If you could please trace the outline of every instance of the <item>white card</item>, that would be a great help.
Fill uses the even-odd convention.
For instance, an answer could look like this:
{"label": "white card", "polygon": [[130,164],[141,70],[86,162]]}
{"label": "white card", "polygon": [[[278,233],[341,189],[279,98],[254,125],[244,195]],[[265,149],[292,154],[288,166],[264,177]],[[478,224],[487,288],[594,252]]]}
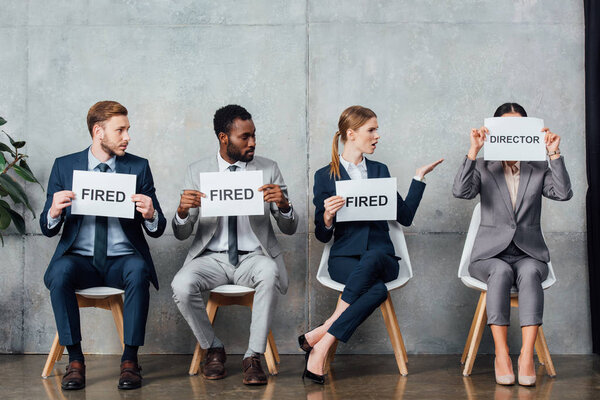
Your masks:
{"label": "white card", "polygon": [[258,171],[220,172],[212,172],[200,173],[200,191],[207,196],[201,200],[201,213],[202,217],[217,216],[258,215],[264,215],[264,206],[263,193],[257,190],[263,185],[263,170]]}
{"label": "white card", "polygon": [[393,178],[379,178],[336,181],[336,193],[345,199],[345,205],[336,214],[336,222],[353,221],[361,221],[396,220],[397,210],[397,180],[394,176]]}
{"label": "white card", "polygon": [[544,141],[545,133],[540,131],[544,126],[543,119],[523,117],[496,117],[494,118],[486,118],[484,124],[488,128],[489,133],[483,147],[484,155],[484,160],[488,161],[546,161],[546,149]]}
{"label": "white card", "polygon": [[72,190],[75,194],[75,198],[72,202],[71,209],[71,214],[100,216],[115,217],[133,219],[135,211],[135,204],[131,198],[136,190],[136,174],[107,173],[90,171],[73,170],[73,175]]}

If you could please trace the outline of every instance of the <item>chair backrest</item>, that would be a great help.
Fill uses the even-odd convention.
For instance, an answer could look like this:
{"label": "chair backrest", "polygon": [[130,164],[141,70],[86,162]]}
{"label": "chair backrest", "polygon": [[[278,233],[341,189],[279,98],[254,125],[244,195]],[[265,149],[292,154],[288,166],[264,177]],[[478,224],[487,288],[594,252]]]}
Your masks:
{"label": "chair backrest", "polygon": [[[396,256],[400,257],[399,266],[399,274],[396,280],[386,283],[387,290],[392,290],[404,286],[413,275],[412,268],[405,239],[401,225],[396,221],[388,221],[390,237],[394,246]],[[333,280],[330,276],[328,270],[328,263],[329,255],[333,240],[330,240],[324,247],[317,274],[317,280],[325,286],[338,291],[343,291],[344,285]]]}
{"label": "chair backrest", "polygon": [[[484,283],[470,276],[468,269],[470,264],[470,260],[473,247],[480,223],[481,217],[481,206],[479,202],[474,208],[472,216],[464,246],[458,271],[458,276],[463,282],[467,286],[471,288],[486,291],[488,286]],[[549,273],[547,279],[542,283],[542,287],[546,289],[553,285],[556,281],[556,277],[551,262],[548,262]],[[516,288],[513,287],[513,292],[516,292]]]}

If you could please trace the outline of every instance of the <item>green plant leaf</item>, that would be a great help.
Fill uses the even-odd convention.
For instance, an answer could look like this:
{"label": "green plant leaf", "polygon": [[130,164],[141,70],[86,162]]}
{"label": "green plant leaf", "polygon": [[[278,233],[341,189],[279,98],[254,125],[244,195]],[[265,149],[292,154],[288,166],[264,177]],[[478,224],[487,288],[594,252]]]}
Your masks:
{"label": "green plant leaf", "polygon": [[16,173],[25,180],[29,182],[38,183],[39,183],[32,173],[28,171],[22,167],[18,165],[14,165],[13,167]]}
{"label": "green plant leaf", "polygon": [[9,194],[0,184],[0,197],[5,197],[9,195]]}
{"label": "green plant leaf", "polygon": [[5,201],[4,200],[0,200],[0,207],[5,207],[3,208],[9,209],[11,208],[9,204]]}
{"label": "green plant leaf", "polygon": [[25,226],[25,222],[23,218],[20,214],[15,211],[11,209],[9,209],[10,216],[14,225],[19,232],[20,234],[25,235],[26,233]]}
{"label": "green plant leaf", "polygon": [[7,122],[4,118],[0,117],[0,126],[1,126],[7,123]]}
{"label": "green plant leaf", "polygon": [[12,200],[16,203],[21,203],[25,204],[30,211],[35,214],[30,204],[27,196],[24,190],[21,185],[5,173],[6,174],[0,174],[0,184],[8,193]]}
{"label": "green plant leaf", "polygon": [[6,160],[2,152],[0,152],[0,170],[4,170],[4,169],[6,166]]}
{"label": "green plant leaf", "polygon": [[30,182],[34,182],[39,184],[43,191],[44,191],[44,189],[40,182],[35,177],[31,169],[25,160],[26,159],[21,159],[19,163],[19,167],[26,171],[26,172],[31,178]]}
{"label": "green plant leaf", "polygon": [[24,141],[16,141],[12,139],[12,137],[5,132],[4,132],[9,139],[12,146],[18,149],[18,148],[25,146],[26,142]]}
{"label": "green plant leaf", "polygon": [[0,232],[0,240],[2,244],[2,247],[4,247],[4,242],[2,234]]}
{"label": "green plant leaf", "polygon": [[0,151],[5,151],[10,153],[13,157],[15,156],[15,152],[9,147],[4,143],[0,142]]}
{"label": "green plant leaf", "polygon": [[0,207],[0,230],[5,230],[10,224],[11,220],[11,216],[8,210],[3,207]]}

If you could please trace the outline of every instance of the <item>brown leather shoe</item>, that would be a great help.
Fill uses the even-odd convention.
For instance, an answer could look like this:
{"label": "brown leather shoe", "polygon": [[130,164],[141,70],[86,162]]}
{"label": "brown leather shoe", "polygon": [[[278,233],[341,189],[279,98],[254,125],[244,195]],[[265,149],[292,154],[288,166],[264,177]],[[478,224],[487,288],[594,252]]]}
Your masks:
{"label": "brown leather shoe", "polygon": [[213,380],[220,379],[224,378],[227,374],[225,367],[226,357],[225,349],[222,347],[215,348],[209,348],[207,351],[203,369],[203,374],[206,379]]}
{"label": "brown leather shoe", "polygon": [[85,388],[85,365],[80,361],[72,361],[66,368],[66,372],[62,379],[61,387],[65,390],[77,390]]}
{"label": "brown leather shoe", "polygon": [[254,355],[243,359],[242,363],[243,371],[243,383],[247,385],[263,385],[267,384],[267,377],[262,368],[260,359],[260,355]]}
{"label": "brown leather shoe", "polygon": [[121,370],[118,385],[118,389],[127,390],[140,388],[142,384],[142,378],[141,371],[142,369],[136,362],[127,360],[121,363],[120,370]]}

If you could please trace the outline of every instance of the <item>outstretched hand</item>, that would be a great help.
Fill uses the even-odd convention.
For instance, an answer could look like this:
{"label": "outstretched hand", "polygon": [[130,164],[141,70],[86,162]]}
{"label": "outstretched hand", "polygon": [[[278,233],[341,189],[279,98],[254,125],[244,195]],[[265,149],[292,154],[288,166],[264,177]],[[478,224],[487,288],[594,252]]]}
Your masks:
{"label": "outstretched hand", "polygon": [[440,164],[445,160],[442,158],[430,164],[429,164],[422,166],[416,170],[416,176],[417,176],[422,179],[425,175],[434,170],[435,167]]}

